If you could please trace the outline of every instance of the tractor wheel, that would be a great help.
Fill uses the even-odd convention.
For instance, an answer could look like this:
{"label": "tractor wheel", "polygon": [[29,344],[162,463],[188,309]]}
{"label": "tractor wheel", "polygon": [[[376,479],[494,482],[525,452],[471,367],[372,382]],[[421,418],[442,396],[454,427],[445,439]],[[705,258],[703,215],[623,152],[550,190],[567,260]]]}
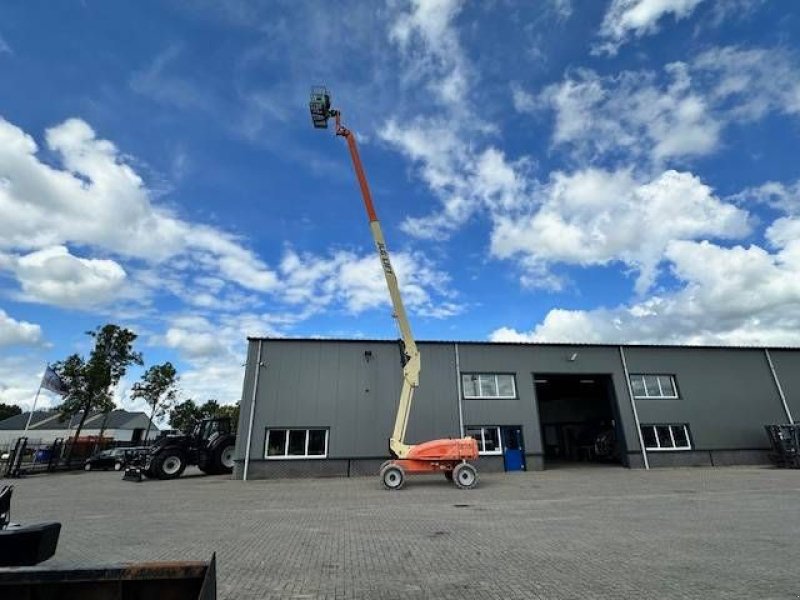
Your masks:
{"label": "tractor wheel", "polygon": [[465,463],[461,463],[455,467],[452,473],[453,481],[458,488],[463,489],[473,489],[477,484],[477,471],[471,464]]}
{"label": "tractor wheel", "polygon": [[384,487],[389,490],[397,490],[401,489],[404,483],[405,475],[404,470],[400,466],[393,464],[389,464],[382,469],[380,476]]}
{"label": "tractor wheel", "polygon": [[445,470],[444,473],[445,479],[450,482],[454,481],[453,480],[453,470]]}
{"label": "tractor wheel", "polygon": [[208,471],[216,474],[229,473],[233,472],[234,462],[234,455],[235,445],[232,443],[223,443],[214,449],[212,457],[212,470]]}
{"label": "tractor wheel", "polygon": [[183,454],[176,450],[168,450],[154,457],[151,468],[152,473],[159,479],[174,479],[180,476],[184,471],[186,464]]}

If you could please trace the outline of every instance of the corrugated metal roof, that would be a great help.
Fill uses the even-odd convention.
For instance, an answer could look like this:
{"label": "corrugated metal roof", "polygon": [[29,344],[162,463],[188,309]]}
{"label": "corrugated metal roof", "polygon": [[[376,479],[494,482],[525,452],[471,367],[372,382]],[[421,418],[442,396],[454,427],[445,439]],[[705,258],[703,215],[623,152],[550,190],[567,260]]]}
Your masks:
{"label": "corrugated metal roof", "polygon": [[[35,411],[30,426],[30,430],[65,430],[76,427],[80,419],[79,415],[75,416],[70,423],[70,418],[59,419],[59,411]],[[148,417],[144,412],[134,412],[118,409],[108,413],[105,429],[131,429],[147,427]],[[28,420],[29,411],[0,421],[0,430],[23,430]],[[101,427],[103,420],[103,413],[99,411],[91,411],[83,427],[93,429],[97,429]],[[153,423],[154,428],[158,427]]]}
{"label": "corrugated metal roof", "polygon": [[[800,350],[800,340],[797,347],[785,346],[753,346],[719,345],[656,344],[652,343],[632,344],[599,343],[579,342],[550,342],[546,343],[540,342],[486,341],[470,340],[416,340],[416,344],[446,344],[500,346],[544,347],[575,347],[622,348],[703,349],[748,350],[787,350],[796,351]],[[247,341],[254,341],[319,342],[356,343],[397,343],[399,339],[355,338],[296,337],[272,337],[248,336]]]}

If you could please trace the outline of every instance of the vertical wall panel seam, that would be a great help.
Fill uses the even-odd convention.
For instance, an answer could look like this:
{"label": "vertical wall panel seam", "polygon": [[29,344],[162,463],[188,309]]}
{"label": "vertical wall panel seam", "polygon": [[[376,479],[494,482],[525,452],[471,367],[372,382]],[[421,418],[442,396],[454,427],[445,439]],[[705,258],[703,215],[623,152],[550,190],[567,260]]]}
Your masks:
{"label": "vertical wall panel seam", "polygon": [[460,432],[460,436],[463,438],[465,434],[463,410],[463,399],[461,378],[460,369],[460,359],[458,342],[454,344],[454,345],[457,392],[458,411]]}
{"label": "vertical wall panel seam", "polygon": [[253,391],[251,402],[248,428],[244,467],[243,472],[243,480],[246,481],[248,477],[249,464],[250,460],[252,437],[252,433],[254,422],[254,417],[257,393],[261,367],[262,348],[263,340],[259,339],[258,343],[257,360],[255,365],[255,369]]}

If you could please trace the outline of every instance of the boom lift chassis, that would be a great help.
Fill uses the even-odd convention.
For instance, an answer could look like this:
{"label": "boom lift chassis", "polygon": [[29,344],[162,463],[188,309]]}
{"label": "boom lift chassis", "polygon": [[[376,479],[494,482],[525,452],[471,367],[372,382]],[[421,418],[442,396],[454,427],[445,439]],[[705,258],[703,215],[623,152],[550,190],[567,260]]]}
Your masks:
{"label": "boom lift chassis", "polygon": [[384,273],[393,309],[393,314],[400,332],[400,343],[403,367],[403,381],[393,433],[389,441],[389,448],[392,459],[383,463],[380,470],[381,481],[387,489],[398,490],[403,486],[407,473],[442,473],[459,488],[470,489],[477,485],[477,470],[468,461],[478,459],[478,449],[476,441],[470,437],[454,439],[439,439],[411,445],[405,443],[406,428],[415,391],[418,386],[421,367],[420,353],[414,339],[385,241],[380,223],[377,217],[371,194],[360,158],[355,135],[341,124],[341,111],[331,108],[330,93],[323,87],[313,87],[309,105],[314,128],[326,129],[330,118],[334,118],[336,135],[345,138],[368,217],[370,228]]}

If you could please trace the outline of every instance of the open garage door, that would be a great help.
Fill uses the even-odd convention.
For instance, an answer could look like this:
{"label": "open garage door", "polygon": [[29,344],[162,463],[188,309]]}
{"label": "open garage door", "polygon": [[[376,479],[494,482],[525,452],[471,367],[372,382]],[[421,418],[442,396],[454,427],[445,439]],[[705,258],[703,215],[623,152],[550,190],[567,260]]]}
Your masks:
{"label": "open garage door", "polygon": [[610,375],[585,374],[575,375],[553,374],[536,374],[534,378],[546,469],[568,464],[621,464],[625,452],[624,443]]}

